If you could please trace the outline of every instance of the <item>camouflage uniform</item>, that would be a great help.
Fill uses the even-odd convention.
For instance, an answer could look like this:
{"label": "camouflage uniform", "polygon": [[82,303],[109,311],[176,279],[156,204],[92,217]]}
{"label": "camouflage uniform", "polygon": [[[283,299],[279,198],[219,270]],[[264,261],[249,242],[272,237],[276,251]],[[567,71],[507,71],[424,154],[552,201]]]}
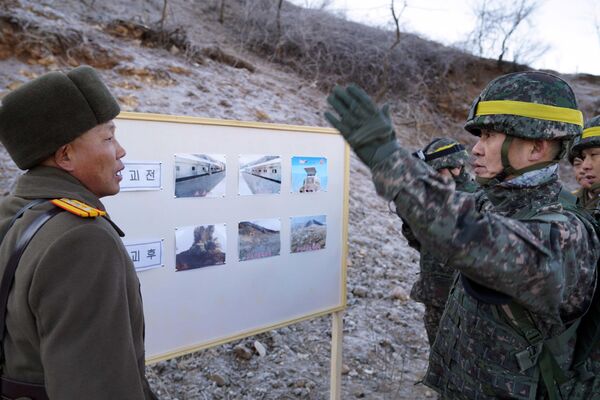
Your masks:
{"label": "camouflage uniform", "polygon": [[593,212],[597,219],[600,217],[600,185],[596,184],[589,189],[582,188],[576,191],[575,194],[577,197],[579,204],[584,208]]}
{"label": "camouflage uniform", "polygon": [[[580,156],[579,155],[579,154],[574,151],[573,149],[576,144],[581,140],[581,135],[577,135],[571,140],[567,154],[567,158],[569,163],[574,169],[575,162],[575,158]],[[578,204],[581,204],[581,200],[578,199],[582,196],[583,187],[582,189],[581,187],[571,192],[578,200],[577,199]]]}
{"label": "camouflage uniform", "polygon": [[[582,151],[587,148],[600,147],[600,115],[586,121],[583,134],[580,137],[575,139],[569,153],[569,157],[577,157],[582,158]],[[594,214],[597,219],[600,219],[600,182],[593,185],[588,189],[581,188],[576,194],[580,205]]]}
{"label": "camouflage uniform", "polygon": [[[448,262],[461,273],[451,291],[430,356],[428,370],[423,382],[448,399],[548,399],[544,382],[548,371],[540,369],[538,361],[552,357],[563,370],[569,369],[574,347],[572,339],[553,347],[546,344],[570,328],[570,323],[583,314],[592,296],[596,263],[600,254],[600,244],[590,223],[563,207],[559,201],[561,186],[557,180],[556,165],[543,164],[516,171],[508,162],[507,147],[502,151],[504,172],[485,182],[485,192],[493,212],[482,212],[476,195],[456,191],[454,182],[441,176],[413,157],[396,142],[386,108],[374,111],[357,89],[337,89],[328,100],[341,117],[339,121],[329,113],[326,118],[341,131],[363,161],[371,168],[377,192],[386,199],[394,201],[399,215],[406,219],[423,248],[448,255]],[[583,122],[572,90],[565,82],[551,75],[537,72],[525,72],[502,76],[491,82],[474,103],[465,128],[476,135],[483,129],[506,133],[505,143],[509,144],[513,137],[566,140],[581,132]],[[524,105],[547,114],[548,106],[559,107],[566,116],[557,121],[522,112]],[[563,396],[572,389],[573,379],[559,386],[552,374],[548,385],[552,392],[560,390]],[[512,310],[520,308],[527,319],[537,329],[524,331]]]}
{"label": "camouflage uniform", "polygon": [[[455,270],[447,264],[447,258],[437,252],[421,251],[420,244],[413,234],[408,224],[404,222],[402,228],[402,232],[411,246],[420,252],[420,270],[418,280],[414,283],[410,295],[413,300],[424,304],[425,308],[423,320],[430,346],[434,343],[439,324],[453,279]],[[434,169],[438,171],[445,168],[461,168],[460,174],[453,178],[456,185],[456,190],[467,192],[474,192],[478,187],[465,168],[468,161],[468,153],[457,141],[447,138],[439,138],[434,140],[421,151],[412,153],[423,160]],[[435,157],[442,152],[455,150],[455,152]]]}
{"label": "camouflage uniform", "polygon": [[567,155],[568,162],[569,162],[572,166],[576,157],[580,157],[580,151],[577,151],[577,147],[576,147],[581,140],[581,135],[576,135],[572,140],[569,145],[569,149]]}

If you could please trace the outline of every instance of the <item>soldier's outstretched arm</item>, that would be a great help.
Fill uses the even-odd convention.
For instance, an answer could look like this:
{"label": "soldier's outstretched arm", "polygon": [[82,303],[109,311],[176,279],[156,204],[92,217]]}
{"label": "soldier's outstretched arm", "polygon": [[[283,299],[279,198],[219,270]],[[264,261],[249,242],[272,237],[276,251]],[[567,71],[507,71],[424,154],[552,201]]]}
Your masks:
{"label": "soldier's outstretched arm", "polygon": [[[594,277],[589,269],[597,263],[599,246],[595,237],[574,214],[562,222],[519,221],[491,213],[478,212],[475,197],[455,191],[455,186],[451,179],[443,177],[415,158],[396,141],[390,121],[383,117],[374,105],[362,106],[370,101],[364,92],[353,96],[350,87],[346,89],[337,88],[328,100],[339,115],[339,120],[330,114],[327,119],[337,127],[360,158],[370,167],[378,194],[395,202],[398,214],[407,221],[422,247],[447,255],[452,266],[479,283],[508,295],[532,311],[556,320],[560,318],[560,310],[567,300],[576,307],[582,303]],[[355,97],[361,97],[361,103],[357,102]]]}
{"label": "soldier's outstretched arm", "polygon": [[574,215],[567,213],[564,221],[520,221],[492,213],[480,213],[476,204],[476,197],[456,191],[452,182],[429,169],[403,149],[400,148],[372,168],[373,178],[378,193],[386,199],[394,200],[398,214],[407,220],[415,236],[425,248],[448,255],[451,265],[478,283],[506,294],[532,311],[543,314],[552,319],[559,319],[559,307],[563,306],[563,313],[578,313],[578,309],[564,310],[565,302],[576,305],[582,304],[593,279],[593,272],[589,269],[594,267],[598,258],[599,245],[591,229]]}

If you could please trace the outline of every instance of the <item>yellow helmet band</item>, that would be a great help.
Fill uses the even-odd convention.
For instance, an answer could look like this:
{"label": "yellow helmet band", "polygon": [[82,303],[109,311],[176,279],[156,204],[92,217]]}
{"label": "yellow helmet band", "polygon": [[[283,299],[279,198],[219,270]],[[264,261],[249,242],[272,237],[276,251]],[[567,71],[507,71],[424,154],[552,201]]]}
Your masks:
{"label": "yellow helmet band", "polygon": [[588,138],[591,137],[596,137],[600,136],[600,126],[594,126],[596,127],[591,127],[583,130],[582,139]]}
{"label": "yellow helmet band", "polygon": [[584,126],[583,114],[578,110],[562,107],[553,106],[534,103],[506,100],[496,100],[492,101],[479,101],[475,115],[479,116],[499,114],[513,115],[551,121],[567,123],[578,125],[582,127]]}
{"label": "yellow helmet band", "polygon": [[454,144],[448,144],[450,145],[443,146],[430,153],[431,154],[433,154],[444,150],[449,149],[457,145],[457,143],[452,143]]}

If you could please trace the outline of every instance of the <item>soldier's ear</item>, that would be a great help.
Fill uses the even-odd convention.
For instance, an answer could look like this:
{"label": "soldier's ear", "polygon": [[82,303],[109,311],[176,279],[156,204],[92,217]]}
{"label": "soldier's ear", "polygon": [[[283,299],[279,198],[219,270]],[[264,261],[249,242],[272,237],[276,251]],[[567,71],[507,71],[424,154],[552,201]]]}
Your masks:
{"label": "soldier's ear", "polygon": [[73,151],[71,144],[70,143],[60,147],[54,154],[52,158],[57,167],[64,170],[71,173],[74,169],[73,160],[71,155]]}
{"label": "soldier's ear", "polygon": [[553,149],[549,141],[547,140],[536,139],[529,141],[531,142],[529,152],[529,161],[539,161],[544,160],[549,157],[550,153],[552,153]]}

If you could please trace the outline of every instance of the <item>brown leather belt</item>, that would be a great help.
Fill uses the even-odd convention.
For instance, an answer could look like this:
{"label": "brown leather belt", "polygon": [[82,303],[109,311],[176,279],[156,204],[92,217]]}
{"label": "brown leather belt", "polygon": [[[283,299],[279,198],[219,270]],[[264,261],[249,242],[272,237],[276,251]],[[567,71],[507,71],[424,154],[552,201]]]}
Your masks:
{"label": "brown leather belt", "polygon": [[25,397],[34,400],[49,400],[45,390],[45,386],[41,384],[34,384],[16,381],[3,377],[0,378],[1,392],[1,398],[8,400],[16,399]]}

